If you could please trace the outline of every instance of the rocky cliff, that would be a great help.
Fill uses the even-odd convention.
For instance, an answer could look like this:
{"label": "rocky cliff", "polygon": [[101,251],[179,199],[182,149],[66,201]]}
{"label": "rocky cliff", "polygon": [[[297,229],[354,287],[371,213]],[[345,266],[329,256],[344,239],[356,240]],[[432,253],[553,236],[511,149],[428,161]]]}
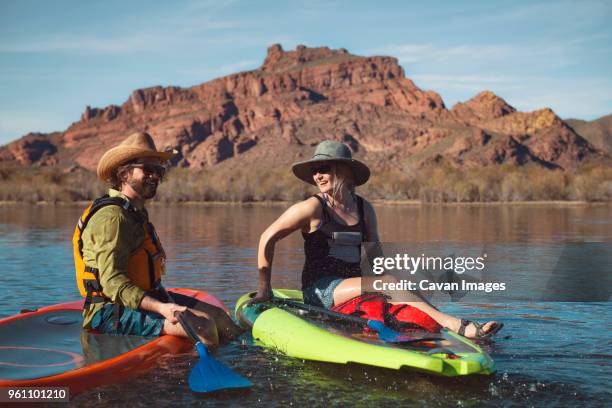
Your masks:
{"label": "rocky cliff", "polygon": [[589,141],[595,147],[609,154],[612,154],[612,114],[591,121],[587,121],[575,119],[567,119],[566,123],[572,127],[577,133]]}
{"label": "rocky cliff", "polygon": [[457,167],[473,167],[512,163],[519,165],[532,163],[549,168],[566,168],[575,166],[586,159],[608,158],[547,108],[528,113],[518,112],[503,99],[487,91],[449,110],[436,92],[420,90],[405,74],[395,58],[382,56],[364,57],[353,55],[343,49],[297,47],[291,51],[284,51],[280,45],[273,45],[268,50],[264,63],[259,69],[227,76],[188,88],[157,87],[135,90],[121,106],[112,105],[104,108],[86,108],[80,119],[63,132],[49,135],[30,134],[0,149],[0,161],[15,161],[25,165],[77,165],[94,170],[102,153],[135,130],[146,130],[154,136],[159,147],[177,149],[180,153],[174,164],[181,167],[198,168],[217,166],[263,167],[287,164],[310,154],[313,145],[327,138],[344,141],[375,168],[417,166],[443,160]]}

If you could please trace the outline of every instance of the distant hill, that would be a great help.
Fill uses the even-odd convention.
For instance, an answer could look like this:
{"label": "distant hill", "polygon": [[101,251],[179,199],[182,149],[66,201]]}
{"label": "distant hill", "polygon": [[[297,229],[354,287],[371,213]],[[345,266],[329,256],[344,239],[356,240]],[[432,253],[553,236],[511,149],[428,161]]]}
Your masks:
{"label": "distant hill", "polygon": [[278,43],[269,48],[265,60],[260,68],[227,76],[188,88],[158,86],[134,91],[121,106],[113,105],[102,108],[86,107],[81,119],[62,132],[50,134],[31,134],[0,148],[0,161],[31,165],[78,166],[93,170],[104,151],[137,130],[148,130],[154,137],[159,147],[177,149],[180,153],[174,162],[176,166],[197,169],[217,167],[254,170],[283,166],[310,155],[315,144],[324,139],[336,139],[346,143],[375,169],[403,170],[443,162],[457,168],[476,168],[508,164],[521,166],[530,163],[543,168],[572,168],[586,160],[608,160],[610,120],[569,125],[547,107],[531,112],[519,112],[500,97],[486,90],[466,102],[448,109],[438,93],[419,89],[405,74],[395,58],[384,56],[361,57],[342,49],[298,47],[287,52]]}
{"label": "distant hill", "polygon": [[612,155],[612,114],[590,121],[586,121],[577,119],[569,119],[565,120],[577,133],[586,139],[595,147]]}

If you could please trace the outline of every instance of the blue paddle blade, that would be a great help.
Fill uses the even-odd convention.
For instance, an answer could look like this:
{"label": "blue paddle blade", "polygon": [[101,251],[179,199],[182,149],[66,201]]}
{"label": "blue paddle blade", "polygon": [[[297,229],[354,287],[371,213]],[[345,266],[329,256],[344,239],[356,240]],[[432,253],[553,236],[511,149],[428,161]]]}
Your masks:
{"label": "blue paddle blade", "polygon": [[423,335],[408,334],[396,331],[384,325],[383,322],[376,320],[368,320],[367,325],[372,329],[378,332],[379,338],[381,340],[388,343],[394,343],[407,344],[422,341],[437,341],[444,340],[444,338],[438,335],[427,333]]}
{"label": "blue paddle blade", "polygon": [[237,374],[217,360],[210,356],[206,348],[202,343],[198,342],[196,346],[200,359],[192,370],[189,377],[189,385],[191,390],[195,392],[205,393],[217,391],[225,389],[246,388],[251,387],[252,383],[247,379]]}
{"label": "blue paddle blade", "polygon": [[376,320],[368,320],[367,323],[368,327],[378,332],[378,335],[380,339],[386,342],[392,343],[397,342],[402,342],[405,337],[405,334],[396,331],[389,328],[385,326],[383,322]]}

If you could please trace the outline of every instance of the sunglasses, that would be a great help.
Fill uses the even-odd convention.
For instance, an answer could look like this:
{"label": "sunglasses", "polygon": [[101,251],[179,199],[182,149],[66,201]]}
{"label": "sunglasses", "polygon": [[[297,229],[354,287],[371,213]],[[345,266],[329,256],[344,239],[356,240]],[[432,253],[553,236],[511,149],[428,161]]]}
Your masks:
{"label": "sunglasses", "polygon": [[140,168],[146,176],[156,175],[160,178],[164,177],[167,171],[167,167],[157,164],[148,163],[144,164],[133,164],[129,166],[132,168]]}
{"label": "sunglasses", "polygon": [[330,164],[322,164],[324,165],[315,166],[311,167],[311,171],[313,176],[319,173],[320,174],[328,174],[331,172],[332,168]]}

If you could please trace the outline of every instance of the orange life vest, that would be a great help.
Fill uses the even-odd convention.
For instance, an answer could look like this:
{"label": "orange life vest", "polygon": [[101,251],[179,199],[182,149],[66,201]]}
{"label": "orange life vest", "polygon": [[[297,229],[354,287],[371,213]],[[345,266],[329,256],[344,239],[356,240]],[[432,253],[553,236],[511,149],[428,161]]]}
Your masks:
{"label": "orange life vest", "polygon": [[119,197],[104,196],[95,200],[84,212],[78,222],[73,235],[73,250],[75,265],[77,286],[81,295],[86,298],[84,308],[88,308],[91,303],[106,302],[110,300],[103,292],[99,279],[99,272],[97,268],[86,265],[83,260],[83,249],[82,234],[92,216],[99,210],[109,205],[119,205],[127,215],[137,220],[142,224],[144,231],[144,239],[140,246],[131,254],[128,263],[128,276],[134,284],[146,291],[154,290],[161,283],[161,277],[165,272],[166,255],[152,224],[141,219],[129,202]]}

